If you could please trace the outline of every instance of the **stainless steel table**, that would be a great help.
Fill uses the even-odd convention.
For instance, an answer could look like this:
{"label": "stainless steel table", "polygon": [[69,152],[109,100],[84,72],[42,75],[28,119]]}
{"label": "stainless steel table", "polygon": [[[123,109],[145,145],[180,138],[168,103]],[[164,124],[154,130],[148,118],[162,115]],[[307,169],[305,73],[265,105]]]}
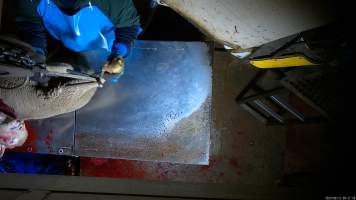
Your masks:
{"label": "stainless steel table", "polygon": [[[159,161],[176,163],[197,164],[208,164],[210,139],[212,75],[211,68],[211,57],[209,45],[201,42],[174,42],[152,41],[136,41],[130,56],[126,60],[125,74],[116,82],[108,80],[103,88],[99,89],[89,104],[75,113],[68,114],[50,119],[31,122],[40,138],[44,139],[48,136],[49,130],[53,132],[51,141],[52,147],[48,145],[37,145],[37,152],[94,157],[100,157],[122,159]],[[105,60],[107,55],[95,52],[91,52],[85,56],[89,65],[96,67],[101,65]],[[64,131],[63,127],[68,127]]]}

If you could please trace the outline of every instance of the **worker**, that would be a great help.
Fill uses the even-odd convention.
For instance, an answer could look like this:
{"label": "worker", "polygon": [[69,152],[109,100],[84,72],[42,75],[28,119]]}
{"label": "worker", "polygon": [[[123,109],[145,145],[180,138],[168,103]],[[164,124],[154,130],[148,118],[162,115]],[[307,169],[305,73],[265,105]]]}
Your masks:
{"label": "worker", "polygon": [[131,0],[17,0],[16,5],[16,22],[19,32],[20,39],[30,44],[35,48],[37,53],[46,56],[48,35],[60,42],[67,48],[78,53],[92,50],[105,49],[111,53],[103,67],[103,71],[114,74],[119,74],[123,72],[124,68],[124,59],[128,56],[134,40],[136,39],[141,30],[139,22],[139,18],[135,6]]}

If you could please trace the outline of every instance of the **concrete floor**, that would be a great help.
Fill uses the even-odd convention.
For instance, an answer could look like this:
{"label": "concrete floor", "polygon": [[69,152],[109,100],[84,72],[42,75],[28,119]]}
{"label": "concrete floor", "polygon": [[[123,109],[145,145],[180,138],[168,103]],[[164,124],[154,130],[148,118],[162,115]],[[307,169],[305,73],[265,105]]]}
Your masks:
{"label": "concrete floor", "polygon": [[282,176],[284,164],[284,156],[286,140],[285,133],[287,129],[281,126],[265,126],[250,115],[236,104],[234,99],[239,92],[256,72],[254,68],[246,63],[239,61],[225,52],[214,52],[213,75],[213,97],[212,101],[213,109],[213,130],[211,133],[210,162],[209,166],[187,165],[164,163],[121,160],[113,160],[93,158],[81,158],[81,176],[88,176],[111,177],[149,180],[170,181],[196,182],[211,183],[239,183],[255,185],[268,185],[277,183]]}

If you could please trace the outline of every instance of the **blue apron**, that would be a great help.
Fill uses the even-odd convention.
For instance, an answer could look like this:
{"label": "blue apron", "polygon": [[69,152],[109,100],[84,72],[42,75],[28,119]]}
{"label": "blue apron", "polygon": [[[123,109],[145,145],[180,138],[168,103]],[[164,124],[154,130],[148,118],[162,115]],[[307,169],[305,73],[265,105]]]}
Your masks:
{"label": "blue apron", "polygon": [[110,51],[115,39],[115,28],[110,20],[100,9],[95,6],[93,6],[89,3],[88,7],[83,8],[74,15],[70,16],[62,12],[55,4],[52,0],[41,0],[41,1],[37,8],[37,12],[42,19],[45,27],[50,34],[56,39],[62,42],[64,46],[76,52],[83,52],[92,50],[103,49]]}

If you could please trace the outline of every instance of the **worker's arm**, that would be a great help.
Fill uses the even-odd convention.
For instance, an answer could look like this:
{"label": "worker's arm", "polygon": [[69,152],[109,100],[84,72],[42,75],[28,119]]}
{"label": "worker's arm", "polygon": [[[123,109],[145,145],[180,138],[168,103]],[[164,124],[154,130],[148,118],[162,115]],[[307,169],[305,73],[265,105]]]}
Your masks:
{"label": "worker's arm", "polygon": [[112,49],[112,54],[121,56],[125,58],[126,57],[129,55],[131,48],[135,39],[137,39],[137,37],[140,31],[140,27],[136,25],[135,25],[128,27],[116,28],[115,33],[115,40]]}
{"label": "worker's arm", "polygon": [[140,32],[140,27],[139,16],[136,9],[134,4],[133,4],[132,0],[121,0],[119,1],[115,0],[111,0],[111,6],[116,9],[112,9],[110,14],[112,22],[114,23],[116,27],[115,34],[116,38],[112,49],[112,53],[120,56],[125,57],[129,54],[134,41],[137,37]]}
{"label": "worker's arm", "polygon": [[19,39],[33,46],[38,54],[45,56],[46,52],[47,44],[47,38],[46,31],[44,27],[41,23],[35,23],[23,21],[24,22],[18,22],[16,23],[18,27],[19,33]]}
{"label": "worker's arm", "polygon": [[124,59],[129,55],[135,39],[137,39],[138,34],[141,32],[138,13],[132,1],[130,0],[124,0],[120,1],[112,0],[111,2],[111,6],[117,9],[112,9],[112,13],[110,13],[111,19],[113,23],[114,23],[116,27],[115,32],[115,40],[111,50],[111,54],[108,59],[108,62],[104,66],[104,70],[110,73],[122,73],[124,68]]}
{"label": "worker's arm", "polygon": [[140,30],[140,26],[132,26],[130,27],[116,28],[115,34],[116,36],[114,43],[111,50],[111,54],[108,59],[107,63],[104,66],[104,70],[107,72],[115,74],[122,74],[124,70],[124,64],[125,64],[124,60],[129,54],[130,53],[133,42],[137,37],[138,34]]}
{"label": "worker's arm", "polygon": [[19,37],[21,40],[30,44],[36,49],[36,52],[42,55],[45,55],[47,45],[46,30],[42,23],[41,19],[37,13],[37,6],[40,0],[15,0],[16,15],[15,22],[19,32]]}

